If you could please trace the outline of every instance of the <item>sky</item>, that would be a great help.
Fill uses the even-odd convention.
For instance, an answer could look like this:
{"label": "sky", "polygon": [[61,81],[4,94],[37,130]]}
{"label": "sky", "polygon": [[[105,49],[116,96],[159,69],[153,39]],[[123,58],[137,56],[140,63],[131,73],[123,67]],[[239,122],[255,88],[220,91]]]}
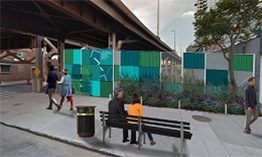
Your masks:
{"label": "sky", "polygon": [[[181,45],[181,51],[185,51],[188,45],[194,41],[194,30],[193,23],[194,19],[193,17],[196,10],[194,6],[195,0],[160,0],[160,28],[159,32],[161,40],[162,40],[172,48],[174,48],[174,33],[170,30],[176,30],[176,49],[179,53]],[[150,29],[153,33],[157,34],[157,0],[121,0],[139,19],[142,23]]]}

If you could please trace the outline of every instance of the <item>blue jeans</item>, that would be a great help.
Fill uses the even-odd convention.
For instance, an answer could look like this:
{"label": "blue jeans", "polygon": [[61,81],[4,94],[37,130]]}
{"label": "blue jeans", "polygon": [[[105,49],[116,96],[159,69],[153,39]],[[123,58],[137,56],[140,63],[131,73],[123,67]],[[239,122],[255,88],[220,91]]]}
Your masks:
{"label": "blue jeans", "polygon": [[153,137],[151,133],[147,133],[147,135],[149,139],[150,143],[151,142],[153,141]]}

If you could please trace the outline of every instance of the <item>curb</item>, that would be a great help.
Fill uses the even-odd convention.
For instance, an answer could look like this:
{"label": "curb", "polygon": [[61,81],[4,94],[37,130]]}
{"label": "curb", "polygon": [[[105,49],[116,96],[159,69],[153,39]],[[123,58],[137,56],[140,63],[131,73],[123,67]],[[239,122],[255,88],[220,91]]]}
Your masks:
{"label": "curb", "polygon": [[0,121],[0,124],[9,127],[14,128],[20,130],[40,136],[54,140],[64,143],[81,148],[86,149],[90,151],[96,152],[101,154],[116,157],[121,157],[125,155],[122,155],[118,154],[99,148],[94,147],[96,146],[90,146],[83,144],[79,142],[71,141],[58,137],[54,136],[44,133],[38,131],[34,131],[28,128],[25,128],[18,126],[10,124]]}

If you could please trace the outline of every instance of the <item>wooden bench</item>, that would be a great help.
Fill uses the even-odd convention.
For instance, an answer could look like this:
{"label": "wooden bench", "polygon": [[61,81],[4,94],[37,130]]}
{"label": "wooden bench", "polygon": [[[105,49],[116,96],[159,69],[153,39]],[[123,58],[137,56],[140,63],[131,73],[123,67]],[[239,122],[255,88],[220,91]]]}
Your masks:
{"label": "wooden bench", "polygon": [[185,140],[190,140],[193,134],[190,131],[190,123],[188,122],[171,120],[167,119],[163,119],[150,117],[145,117],[131,116],[127,115],[127,116],[114,115],[107,113],[109,112],[100,111],[100,115],[102,123],[103,129],[103,142],[105,142],[105,137],[107,129],[109,129],[109,138],[111,138],[111,128],[127,129],[128,130],[138,131],[139,134],[138,139],[138,149],[140,149],[142,145],[141,143],[142,139],[142,135],[144,138],[144,144],[145,142],[145,133],[149,133],[161,135],[171,137],[180,138],[181,140],[181,155],[183,155],[185,150]]}

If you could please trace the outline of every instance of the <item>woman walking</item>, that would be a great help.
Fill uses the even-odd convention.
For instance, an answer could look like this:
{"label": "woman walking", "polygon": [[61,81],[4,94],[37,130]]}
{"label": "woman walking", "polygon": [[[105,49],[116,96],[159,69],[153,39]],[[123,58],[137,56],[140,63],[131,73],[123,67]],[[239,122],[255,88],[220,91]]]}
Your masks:
{"label": "woman walking", "polygon": [[71,78],[68,74],[67,76],[68,72],[68,71],[69,70],[65,69],[62,71],[64,75],[58,83],[58,84],[62,84],[61,91],[61,96],[60,105],[62,108],[63,102],[65,98],[66,97],[69,102],[70,100],[70,106],[71,104],[70,110],[73,110],[73,102],[72,89]]}
{"label": "woman walking", "polygon": [[[143,107],[140,103],[140,99],[138,94],[134,94],[132,100],[132,102],[129,106],[128,114],[134,116],[144,117],[143,116]],[[131,140],[130,144],[138,144],[138,142],[136,140],[136,131],[131,131]],[[151,133],[147,133],[151,145],[155,145],[156,143],[153,139],[153,137]]]}

